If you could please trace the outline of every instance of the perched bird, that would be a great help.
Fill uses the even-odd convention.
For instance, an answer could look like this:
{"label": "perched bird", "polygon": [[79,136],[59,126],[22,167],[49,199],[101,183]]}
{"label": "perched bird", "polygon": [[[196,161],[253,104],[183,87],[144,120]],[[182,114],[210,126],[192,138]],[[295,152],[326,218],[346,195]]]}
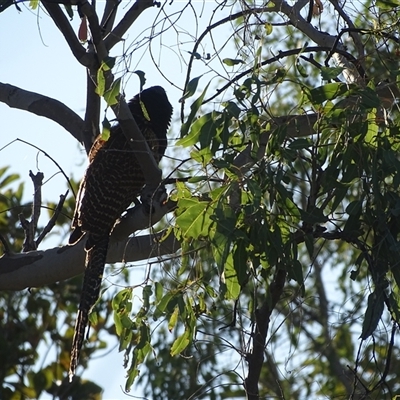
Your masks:
{"label": "perched bird", "polygon": [[[72,347],[69,375],[70,382],[75,373],[88,322],[88,317],[91,310],[98,298],[105,264],[110,235],[116,222],[121,215],[138,196],[145,183],[145,176],[130,144],[118,124],[111,128],[109,140],[104,140],[99,136],[94,143],[89,154],[89,164],[79,189],[72,225],[73,231],[69,240],[69,244],[76,244],[86,232],[87,239],[85,245],[86,254],[84,279],[79,307],[77,315]],[[157,162],[159,162],[165,151],[167,143],[166,134],[171,121],[172,107],[163,88],[159,86],[155,86],[142,91],[128,103],[131,112]]]}

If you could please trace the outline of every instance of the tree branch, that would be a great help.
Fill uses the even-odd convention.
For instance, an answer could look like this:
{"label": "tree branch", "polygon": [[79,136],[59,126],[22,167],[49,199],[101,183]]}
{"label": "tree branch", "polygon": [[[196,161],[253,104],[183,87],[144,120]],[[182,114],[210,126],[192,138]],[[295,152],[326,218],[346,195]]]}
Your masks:
{"label": "tree branch", "polygon": [[[7,255],[3,255],[0,259],[0,290],[9,290],[14,291],[23,290],[29,287],[37,287],[46,286],[52,283],[65,280],[71,278],[84,272],[85,258],[85,254],[84,246],[85,240],[81,240],[77,245],[58,247],[41,251],[34,251],[26,253]],[[111,240],[107,258],[107,263],[126,262],[132,262],[160,256],[173,254],[180,248],[180,244],[172,234],[161,241],[164,231],[154,235],[145,235],[137,237],[127,238],[122,241],[117,241]]]}
{"label": "tree branch", "polygon": [[100,116],[100,97],[95,91],[96,87],[88,70],[87,77],[86,104],[85,120],[84,124],[84,128],[82,134],[84,144],[86,152],[88,155],[94,141],[99,134]]}
{"label": "tree branch", "polygon": [[[0,290],[22,290],[28,287],[35,287],[44,286],[59,281],[71,278],[83,272],[86,254],[84,249],[85,239],[73,246],[68,245],[41,251],[34,251],[18,254],[5,254],[0,259]],[[154,211],[150,216],[144,206],[140,204],[129,211],[132,215],[127,218],[122,218],[120,223],[116,227],[110,239],[110,245],[107,256],[107,263],[123,262],[130,262],[147,259],[153,257],[173,254],[180,248],[180,244],[172,233],[167,238],[163,238],[164,231],[154,234],[135,237],[126,237],[132,233],[152,226],[174,207],[174,203],[167,203],[163,205],[154,204]]]}
{"label": "tree branch", "polygon": [[156,5],[156,2],[152,0],[137,0],[133,5],[127,12],[118,24],[105,39],[104,41],[107,51],[111,50],[118,42],[122,40],[122,37],[144,10],[153,6]]}
{"label": "tree branch", "polygon": [[58,4],[53,3],[46,1],[41,2],[64,37],[73,54],[79,63],[86,67],[90,69],[95,65],[96,61],[93,57],[93,54],[87,52],[78,39],[77,36],[73,30],[70,23]]}
{"label": "tree branch", "polygon": [[269,324],[271,314],[280,298],[283,291],[287,273],[282,269],[278,269],[270,286],[268,292],[268,297],[260,309],[259,307],[255,313],[255,325],[253,337],[253,346],[252,353],[248,355],[248,364],[249,368],[248,372],[248,376],[245,381],[245,387],[248,400],[259,400],[258,384],[264,359],[264,353],[266,340]]}
{"label": "tree branch", "polygon": [[36,93],[24,90],[12,85],[3,83],[0,82],[0,101],[6,104],[10,107],[28,111],[37,115],[45,117],[50,119],[57,123],[67,130],[76,139],[82,143],[83,139],[82,137],[83,121],[76,113],[59,101],[49,97]]}

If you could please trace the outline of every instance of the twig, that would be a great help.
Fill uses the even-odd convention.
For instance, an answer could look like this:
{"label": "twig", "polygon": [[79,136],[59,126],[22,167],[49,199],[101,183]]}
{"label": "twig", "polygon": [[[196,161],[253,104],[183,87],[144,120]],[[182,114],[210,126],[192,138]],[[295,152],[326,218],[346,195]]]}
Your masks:
{"label": "twig", "polygon": [[[197,54],[198,47],[200,46],[201,42],[212,30],[221,25],[234,21],[234,20],[245,16],[249,14],[260,13],[271,11],[277,11],[277,7],[257,7],[246,10],[243,10],[228,17],[222,19],[213,24],[208,26],[199,37],[196,42],[191,52],[191,56],[187,67],[187,71],[186,78],[183,89],[183,93],[185,93],[190,79],[190,75],[193,63],[195,59],[195,54]],[[184,106],[186,100],[182,99],[181,104],[181,121],[184,122]]]}
{"label": "twig", "polygon": [[24,217],[22,213],[18,215],[21,225],[25,233],[25,236],[23,244],[22,249],[23,252],[27,252],[31,250],[35,250],[34,245],[34,239],[31,234],[31,225],[29,221]]}
{"label": "twig", "polygon": [[[268,65],[281,59],[286,57],[303,53],[323,51],[329,52],[333,49],[331,47],[315,46],[310,47],[305,47],[293,49],[285,51],[280,51],[278,55],[262,62],[258,65],[261,67]],[[216,90],[216,94],[213,95],[205,100],[204,100],[202,104],[206,104],[208,102],[212,100],[231,86],[231,85],[250,73],[254,71],[254,67],[252,67],[237,75],[221,88]],[[335,49],[335,53],[341,54],[358,68],[357,64],[357,60],[349,53],[343,50]]]}
{"label": "twig", "polygon": [[22,213],[19,216],[20,221],[25,233],[25,238],[23,244],[23,252],[31,251],[38,249],[34,239],[38,221],[40,216],[41,203],[42,201],[41,190],[44,174],[39,171],[36,175],[29,171],[29,175],[32,180],[34,187],[34,197],[32,207],[32,217],[30,221],[25,218]]}
{"label": "twig", "polygon": [[68,189],[64,195],[60,195],[60,199],[58,204],[57,205],[51,218],[45,227],[40,234],[37,240],[36,241],[37,248],[47,234],[52,230],[62,210],[63,205],[69,192]]}
{"label": "twig", "polygon": [[66,179],[71,190],[75,198],[76,196],[76,195],[73,187],[68,177],[63,170],[56,160],[52,158],[49,154],[40,148],[33,144],[26,141],[22,139],[17,138],[12,142],[10,144],[16,141],[26,144],[36,149],[42,153],[43,153],[43,155],[47,157],[54,163],[65,178]]}
{"label": "twig", "polygon": [[38,172],[35,176],[30,169],[29,175],[32,180],[34,187],[34,194],[32,208],[31,230],[33,235],[37,228],[37,224],[40,216],[41,211],[42,199],[42,192],[41,190],[43,182],[44,175],[42,172]]}

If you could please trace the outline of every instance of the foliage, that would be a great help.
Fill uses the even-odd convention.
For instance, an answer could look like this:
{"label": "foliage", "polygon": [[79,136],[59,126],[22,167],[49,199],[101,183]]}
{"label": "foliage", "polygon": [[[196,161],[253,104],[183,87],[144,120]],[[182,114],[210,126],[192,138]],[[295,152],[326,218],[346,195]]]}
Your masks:
{"label": "foliage", "polygon": [[[216,21],[194,40],[181,99],[181,136],[176,146],[190,155],[172,173],[178,177],[171,196],[177,207],[166,231],[182,243],[179,257],[160,261],[161,269],[152,268],[140,288],[127,285],[114,296],[110,304],[102,300],[103,313],[94,313],[95,329],[85,350],[88,357],[105,344],[98,341],[98,331],[104,328],[112,311],[114,327],[107,330],[117,335],[127,371],[126,392],[136,383],[144,384],[144,394],[152,398],[294,398],[366,398],[389,399],[399,392],[399,361],[400,279],[398,260],[400,249],[400,185],[398,89],[398,33],[399,9],[389,2],[360,5],[361,12],[332,1],[327,12],[320,1],[315,1],[306,16],[300,1],[292,6],[282,1],[272,3],[236,1],[231,6],[224,2],[212,12]],[[60,390],[69,390],[73,399],[99,396],[99,387],[78,380],[71,389],[64,383],[73,314],[76,310],[78,278],[42,289],[29,296],[9,292],[2,297],[4,334],[13,336],[12,355],[6,337],[1,339],[3,398],[12,398],[10,386],[20,393],[20,398],[39,395],[44,391],[61,397]],[[17,252],[22,248],[23,233],[16,227],[21,206],[22,185],[17,190],[3,189],[18,177],[0,172],[0,211],[0,232]],[[118,100],[122,80],[113,80],[110,71],[117,67],[106,56],[93,76],[98,84],[95,92],[106,97],[110,106]],[[57,343],[58,361],[36,369],[39,342]],[[200,49],[209,34],[214,47],[220,25],[229,30],[231,37],[210,55]],[[203,73],[208,69],[221,79],[207,82]],[[317,29],[312,18],[313,11],[320,23]],[[335,16],[336,25],[324,15]],[[203,67],[199,74],[196,59]],[[133,301],[140,297],[139,308]],[[318,46],[309,46],[311,38]],[[66,204],[69,213],[73,204]]]}
{"label": "foliage", "polygon": [[[77,378],[73,385],[69,385],[66,376],[69,366],[69,351],[73,333],[72,328],[79,298],[82,278],[78,277],[65,282],[60,282],[41,289],[31,289],[25,292],[0,292],[0,357],[2,361],[0,372],[1,389],[0,399],[16,399],[39,398],[44,392],[60,398],[85,399],[99,399],[102,389],[94,383]],[[18,182],[20,178],[17,174],[7,174],[8,167],[0,170],[0,234],[8,245],[8,250],[12,252],[20,251],[24,237],[24,231],[20,225],[20,214],[25,218],[31,217],[32,203],[22,204],[24,184]],[[85,356],[89,357],[97,350],[105,347],[105,343],[98,340],[98,334],[105,326],[111,310],[103,306],[103,313],[90,337],[91,345],[85,348]],[[66,203],[65,213],[68,209],[68,204],[72,205],[74,201],[71,197]],[[53,211],[55,206],[49,204],[48,208]],[[64,216],[60,221],[67,221]]]}

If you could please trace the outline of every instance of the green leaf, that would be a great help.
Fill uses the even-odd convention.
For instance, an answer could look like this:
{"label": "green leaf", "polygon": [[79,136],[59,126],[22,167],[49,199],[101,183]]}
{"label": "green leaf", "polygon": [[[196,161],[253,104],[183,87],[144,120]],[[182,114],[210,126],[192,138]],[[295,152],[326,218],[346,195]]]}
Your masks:
{"label": "green leaf", "polygon": [[338,77],[342,72],[344,68],[340,67],[327,67],[323,66],[319,69],[321,69],[321,76],[323,80],[332,80]]}
{"label": "green leaf", "polygon": [[190,342],[190,335],[191,337],[189,330],[185,330],[185,332],[179,337],[175,340],[171,348],[170,352],[171,356],[174,356],[179,354],[184,350],[186,349]]}
{"label": "green leaf", "polygon": [[293,260],[293,263],[287,269],[288,274],[288,278],[293,280],[297,282],[302,289],[304,290],[304,283],[303,268],[301,263],[296,259],[297,260]]}
{"label": "green leaf", "polygon": [[130,327],[132,323],[129,316],[132,308],[131,298],[132,300],[132,289],[128,288],[121,291],[115,295],[112,301],[112,307],[114,312],[113,316],[117,334],[117,335],[121,337],[124,327]]}
{"label": "green leaf", "polygon": [[208,130],[213,121],[211,113],[208,113],[195,120],[191,126],[189,133],[185,136],[178,140],[176,144],[179,146],[186,147],[191,146],[197,143],[203,130]]}
{"label": "green leaf", "polygon": [[168,330],[171,332],[174,328],[175,327],[178,320],[179,311],[179,307],[177,306],[176,306],[169,320],[168,325]]}
{"label": "green leaf", "polygon": [[237,59],[225,58],[221,61],[225,64],[229,66],[232,66],[240,64],[244,64],[244,61],[240,59]]}
{"label": "green leaf", "polygon": [[272,24],[271,24],[267,22],[267,23],[264,24],[264,27],[266,35],[270,35],[272,33],[273,29],[273,28]]}
{"label": "green leaf", "polygon": [[241,287],[245,286],[248,280],[248,269],[247,267],[248,257],[244,240],[239,240],[236,244],[233,253],[233,259],[234,269],[235,269],[238,282]]}
{"label": "green leaf", "polygon": [[319,105],[323,103],[327,100],[332,100],[336,98],[344,95],[349,92],[349,85],[342,83],[328,83],[328,84],[316,88],[309,91],[309,97],[313,104],[317,104]]}
{"label": "green leaf", "polygon": [[104,93],[104,98],[106,102],[109,106],[112,106],[118,103],[118,98],[120,94],[120,92],[121,78],[118,78],[112,83],[111,88]]}
{"label": "green leaf", "polygon": [[368,87],[366,87],[361,90],[357,91],[357,92],[361,97],[361,106],[368,109],[379,108],[381,105],[381,101],[378,96],[376,92],[377,91],[372,88]]}
{"label": "green leaf", "polygon": [[392,9],[400,6],[400,2],[396,1],[388,0],[377,0],[376,3],[377,6],[383,9],[393,11]]}
{"label": "green leaf", "polygon": [[98,95],[102,97],[104,95],[106,82],[105,79],[104,71],[102,67],[100,67],[97,72],[97,85],[95,91]]}
{"label": "green leaf", "polygon": [[324,223],[328,221],[328,219],[320,208],[314,207],[315,208],[307,212],[301,209],[299,210],[301,215],[301,219],[305,222],[312,225],[317,224]]}
{"label": "green leaf", "polygon": [[106,116],[102,122],[102,126],[103,128],[101,134],[101,139],[105,141],[106,141],[109,139],[110,135],[111,125]]}
{"label": "green leaf", "polygon": [[108,56],[103,60],[101,68],[105,71],[111,70],[115,65],[116,59],[117,58]]}
{"label": "green leaf", "polygon": [[225,297],[229,300],[234,300],[238,298],[240,293],[241,288],[236,271],[234,265],[232,253],[228,253],[227,257],[223,266],[223,274],[221,277],[222,282],[226,285],[227,291]]}
{"label": "green leaf", "polygon": [[207,181],[209,180],[209,176],[203,175],[205,176],[197,176],[189,178],[188,183],[196,183],[200,182]]}
{"label": "green leaf", "polygon": [[159,303],[161,301],[163,292],[163,285],[159,282],[157,281],[154,283],[155,287],[155,293],[156,301]]}
{"label": "green leaf", "polygon": [[170,292],[167,292],[162,298],[158,304],[156,305],[156,309],[153,315],[154,320],[155,319],[158,319],[164,313],[166,308],[171,300],[174,296],[174,294]]}
{"label": "green leaf", "polygon": [[4,179],[0,181],[0,188],[3,188],[9,184],[19,179],[20,178],[19,174],[9,174],[11,175],[7,175]]}
{"label": "green leaf", "polygon": [[306,234],[305,237],[305,243],[310,259],[313,259],[314,257],[315,248],[314,247],[315,240],[312,234]]}
{"label": "green leaf", "polygon": [[191,111],[185,123],[182,124],[181,131],[181,137],[182,137],[186,136],[192,123],[192,122],[201,106],[208,88],[210,84],[207,84],[207,85],[203,91],[199,98],[198,98],[192,103],[191,107]]}
{"label": "green leaf", "polygon": [[184,210],[176,219],[176,223],[181,229],[184,237],[189,238],[207,237],[212,221],[210,218],[211,211],[208,202],[201,202],[196,199],[183,199],[178,202],[178,207]]}
{"label": "green leaf", "polygon": [[222,104],[225,106],[225,110],[229,115],[235,117],[233,118],[239,119],[240,115],[242,111],[239,107],[235,102],[229,101],[229,102]]}
{"label": "green leaf", "polygon": [[64,4],[64,7],[71,21],[72,19],[73,21],[74,14],[73,10],[71,6],[72,5],[66,4]]}
{"label": "green leaf", "polygon": [[194,78],[189,82],[186,88],[186,90],[184,94],[180,100],[180,102],[185,99],[189,98],[194,95],[195,91],[196,92],[199,81],[202,76],[201,74],[201,76]]}
{"label": "green leaf", "polygon": [[30,0],[29,2],[29,6],[32,10],[36,10],[39,4],[39,0]]}
{"label": "green leaf", "polygon": [[298,72],[299,72],[302,77],[306,78],[310,75],[308,75],[306,70],[304,66],[303,66],[299,60],[297,60],[296,64],[296,68]]}
{"label": "green leaf", "polygon": [[97,312],[93,311],[92,311],[89,316],[89,318],[90,324],[94,326],[97,325],[98,321],[98,316]]}
{"label": "green leaf", "polygon": [[360,215],[362,208],[362,206],[363,202],[359,200],[355,200],[348,204],[348,205],[345,210],[348,215]]}
{"label": "green leaf", "polygon": [[394,318],[398,324],[400,320],[400,297],[395,292],[391,291],[389,297],[389,301],[391,308],[392,313],[394,316]]}
{"label": "green leaf", "polygon": [[383,287],[376,290],[368,296],[368,304],[363,323],[361,336],[360,337],[364,340],[371,336],[377,327],[380,319],[382,315],[384,308],[384,302]]}
{"label": "green leaf", "polygon": [[299,150],[311,147],[313,144],[311,140],[310,139],[302,138],[298,138],[300,139],[295,139],[294,141],[290,143],[288,147],[291,149]]}

